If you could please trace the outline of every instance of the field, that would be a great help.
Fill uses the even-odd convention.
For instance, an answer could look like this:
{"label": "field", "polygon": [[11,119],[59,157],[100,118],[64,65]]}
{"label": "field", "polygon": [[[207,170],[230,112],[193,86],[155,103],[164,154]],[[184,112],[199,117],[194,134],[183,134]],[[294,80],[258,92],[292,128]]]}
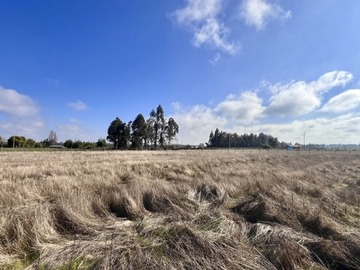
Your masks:
{"label": "field", "polygon": [[77,152],[0,152],[0,269],[210,269],[360,269],[360,156],[358,152],[300,153],[281,151],[262,152],[190,150],[186,151],[121,151]]}

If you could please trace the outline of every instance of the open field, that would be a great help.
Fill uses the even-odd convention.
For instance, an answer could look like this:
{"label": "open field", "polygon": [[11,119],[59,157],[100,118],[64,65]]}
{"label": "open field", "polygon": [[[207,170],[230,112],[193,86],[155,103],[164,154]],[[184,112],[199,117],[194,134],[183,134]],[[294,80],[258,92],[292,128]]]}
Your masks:
{"label": "open field", "polygon": [[360,269],[360,156],[358,152],[301,153],[281,151],[259,152],[223,151],[215,151],[69,152],[0,152],[0,269],[210,269]]}

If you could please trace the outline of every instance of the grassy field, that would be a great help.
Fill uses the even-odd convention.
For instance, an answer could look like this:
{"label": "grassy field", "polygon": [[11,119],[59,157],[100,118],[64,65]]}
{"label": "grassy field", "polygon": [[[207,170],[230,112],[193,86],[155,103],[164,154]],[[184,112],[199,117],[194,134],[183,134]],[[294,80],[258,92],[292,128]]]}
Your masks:
{"label": "grassy field", "polygon": [[353,152],[323,153],[267,152],[223,151],[217,151],[69,152],[0,152],[0,269],[227,269],[360,269],[360,154]]}

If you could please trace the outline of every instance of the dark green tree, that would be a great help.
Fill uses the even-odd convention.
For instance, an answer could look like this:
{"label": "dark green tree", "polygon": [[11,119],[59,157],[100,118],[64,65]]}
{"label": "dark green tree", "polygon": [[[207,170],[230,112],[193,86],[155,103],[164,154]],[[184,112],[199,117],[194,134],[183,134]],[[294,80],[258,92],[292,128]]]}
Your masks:
{"label": "dark green tree", "polygon": [[147,136],[146,137],[147,128],[145,120],[142,114],[139,114],[133,122],[132,121],[131,128],[132,126],[131,147],[134,149],[142,149],[143,146]]}
{"label": "dark green tree", "polygon": [[[166,122],[163,109],[161,105],[159,105],[156,110],[156,120],[155,125],[156,135],[156,139],[161,147],[163,147],[165,142],[165,138]],[[154,145],[157,146],[157,145],[158,144]]]}
{"label": "dark green tree", "polygon": [[108,133],[107,140],[108,140],[113,143],[114,147],[114,149],[126,149],[127,147],[128,142],[130,139],[130,122],[129,124],[123,123],[118,117],[113,121],[112,121],[108,129]]}
{"label": "dark green tree", "polygon": [[105,139],[99,138],[97,142],[96,143],[96,147],[98,147],[103,148],[107,146],[106,140]]}
{"label": "dark green tree", "polygon": [[25,143],[25,147],[28,148],[34,148],[36,144],[36,141],[30,138],[26,140]]}
{"label": "dark green tree", "polygon": [[27,139],[23,136],[11,136],[8,140],[7,144],[9,148],[10,147],[17,147],[21,148],[25,146],[26,140]]}
{"label": "dark green tree", "polygon": [[74,148],[73,146],[74,142],[70,139],[66,140],[64,143],[64,147],[69,148],[69,149]]}
{"label": "dark green tree", "polygon": [[116,119],[112,121],[108,129],[108,133],[107,140],[113,143],[113,147],[114,149],[118,149],[119,146],[120,130],[121,125],[123,125],[122,121],[117,117]]}

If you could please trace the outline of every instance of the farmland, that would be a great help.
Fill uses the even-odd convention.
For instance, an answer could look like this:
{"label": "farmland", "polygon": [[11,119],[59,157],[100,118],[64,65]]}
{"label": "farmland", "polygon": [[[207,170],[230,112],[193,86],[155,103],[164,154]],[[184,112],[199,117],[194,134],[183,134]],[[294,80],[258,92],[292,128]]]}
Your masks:
{"label": "farmland", "polygon": [[221,269],[360,269],[360,154],[356,152],[325,152],[301,153],[282,151],[189,150],[185,151],[125,151],[73,152],[69,151],[37,152],[0,152],[0,269]]}

